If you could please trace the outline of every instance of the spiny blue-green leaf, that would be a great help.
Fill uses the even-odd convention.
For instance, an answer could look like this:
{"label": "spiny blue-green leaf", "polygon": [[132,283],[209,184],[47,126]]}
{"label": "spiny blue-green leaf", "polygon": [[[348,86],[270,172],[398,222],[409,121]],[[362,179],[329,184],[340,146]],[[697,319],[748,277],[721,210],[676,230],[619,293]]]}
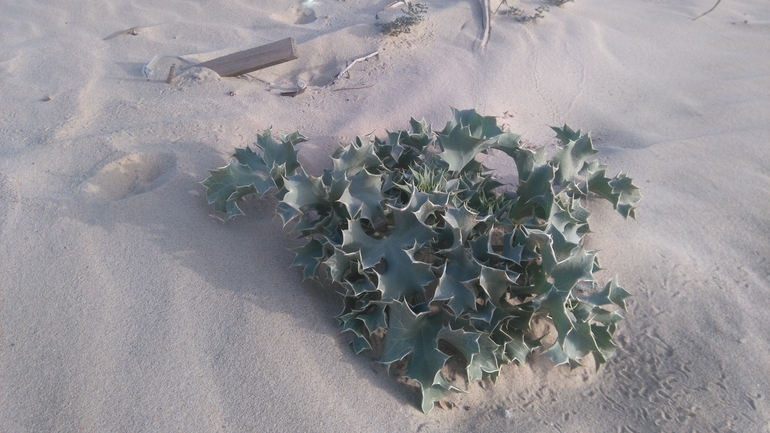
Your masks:
{"label": "spiny blue-green leaf", "polygon": [[284,227],[292,220],[301,215],[301,212],[295,209],[286,203],[284,202],[279,202],[276,206],[275,212],[282,220]]}
{"label": "spiny blue-green leaf", "polygon": [[428,147],[435,141],[435,135],[430,125],[423,119],[419,121],[413,118],[410,118],[410,126],[413,132],[401,140],[402,145],[413,148],[422,155],[424,155]]}
{"label": "spiny blue-green leaf", "polygon": [[598,306],[610,304],[614,304],[620,306],[625,312],[626,308],[625,299],[632,296],[631,294],[627,292],[624,288],[617,284],[617,276],[609,280],[602,291],[593,295],[586,297],[585,301],[594,306]]}
{"label": "spiny blue-green leaf", "polygon": [[361,331],[363,330],[363,323],[356,320],[357,315],[358,311],[351,311],[344,314],[340,314],[337,318],[341,323],[343,327],[343,332],[348,331],[354,332],[358,336],[364,335]]}
{"label": "spiny blue-green leaf", "polygon": [[[528,301],[514,306],[510,306],[505,309],[506,315],[500,317],[499,321],[496,326],[503,324],[505,326],[500,328],[507,331],[506,332],[513,330],[520,330],[523,332],[529,332],[531,327],[531,322],[536,312],[533,306],[533,301]],[[533,342],[528,340],[530,345]]]}
{"label": "spiny blue-green leaf", "polygon": [[393,232],[387,237],[380,239],[376,239],[366,234],[358,220],[350,220],[348,229],[343,231],[343,240],[342,250],[348,253],[359,252],[362,264],[365,269],[371,268],[378,264],[383,258],[387,258],[394,251],[402,252],[407,248],[413,247],[414,243],[423,244],[431,240],[435,234],[431,228],[422,224],[412,211],[401,209],[393,209]]}
{"label": "spiny blue-green leaf", "polygon": [[379,174],[370,174],[364,170],[351,177],[348,185],[341,197],[339,198],[339,202],[343,203],[348,211],[350,216],[355,219],[364,218],[373,221],[384,217],[383,209],[381,203],[384,199],[381,192],[382,176]]}
{"label": "spiny blue-green leaf", "polygon": [[236,148],[233,155],[239,163],[246,165],[254,172],[259,172],[265,175],[269,174],[271,167],[268,167],[263,158],[258,154],[251,150],[251,148],[247,146],[246,148]]}
{"label": "spiny blue-green leaf", "polygon": [[607,166],[600,164],[593,160],[586,168],[586,178],[588,191],[600,195],[612,203],[616,212],[625,218],[635,218],[635,206],[641,200],[642,196],[639,188],[634,185],[631,179],[627,177],[624,173],[620,173],[613,178],[606,177],[606,172]]}
{"label": "spiny blue-green leaf", "polygon": [[[272,138],[272,134],[270,128],[262,134],[258,136],[255,145],[264,151],[262,156],[261,156],[252,151],[248,146],[245,148],[237,148],[233,156],[242,164],[248,165],[251,170],[270,177],[278,184],[281,180],[279,174],[287,176],[294,174],[296,170],[300,165],[297,159],[297,152],[293,147],[302,142],[306,141],[306,138],[297,132],[281,138],[279,142]],[[282,167],[279,171],[276,169]]]}
{"label": "spiny blue-green leaf", "polygon": [[588,210],[583,207],[580,199],[576,198],[569,202],[569,214],[571,219],[587,226],[590,213]]}
{"label": "spiny blue-green leaf", "polygon": [[360,354],[362,352],[366,350],[370,350],[372,348],[370,343],[365,337],[361,336],[355,336],[352,345],[356,354]]}
{"label": "spiny blue-green leaf", "polygon": [[398,162],[407,150],[401,143],[403,136],[408,136],[408,132],[404,131],[392,132],[388,131],[388,144],[384,144],[377,146],[376,153],[385,166],[390,169],[399,168],[407,168],[414,162],[416,162],[415,158],[419,158],[421,154],[416,152],[411,148],[409,152],[412,158],[403,158],[408,161],[405,165]]}
{"label": "spiny blue-green leaf", "polygon": [[358,253],[363,270],[373,268],[384,259],[386,269],[382,272],[377,272],[378,280],[378,288],[383,294],[383,300],[398,299],[415,295],[424,296],[424,286],[435,279],[429,265],[422,263],[416,263],[406,250],[415,246],[424,244],[430,241],[435,234],[431,229],[418,220],[413,212],[403,209],[393,209],[393,215],[394,221],[392,234],[379,240],[368,235],[361,226],[359,221],[350,220],[348,229],[343,231],[343,243],[341,249],[347,253]]}
{"label": "spiny blue-green leaf", "polygon": [[498,371],[499,367],[495,355],[498,346],[490,339],[488,335],[475,332],[467,332],[463,329],[458,329],[454,330],[449,327],[443,327],[437,336],[438,339],[442,339],[446,341],[454,347],[462,354],[466,361],[466,368],[469,382],[477,381],[482,379],[484,373],[490,374]]}
{"label": "spiny blue-green leaf", "polygon": [[551,127],[557,134],[557,138],[565,145],[572,141],[576,141],[580,138],[582,134],[581,130],[576,131],[566,124],[562,127]]}
{"label": "spiny blue-green leaf", "polygon": [[473,324],[481,331],[491,333],[490,337],[497,346],[495,354],[500,364],[507,364],[515,360],[525,364],[528,354],[540,345],[540,339],[530,340],[525,337],[525,333],[530,332],[530,324],[534,311],[526,308],[529,303],[510,306],[505,309],[495,309],[495,313],[489,323],[483,322]]}
{"label": "spiny blue-green leaf", "polygon": [[339,201],[350,183],[350,178],[343,173],[330,171],[326,170],[322,178],[324,186],[327,190],[329,199],[332,203]]}
{"label": "spiny blue-green leaf", "polygon": [[484,221],[484,219],[479,219],[478,213],[471,210],[465,205],[460,205],[462,206],[449,208],[444,215],[444,218],[448,224],[459,232],[460,244],[464,243],[468,240],[468,236],[476,225],[477,224]]}
{"label": "spiny blue-green leaf", "polygon": [[[279,214],[283,221],[287,222],[297,215],[301,215],[296,225],[292,229],[293,232],[299,232],[301,237],[307,237],[316,234],[320,234],[327,238],[328,242],[335,245],[341,243],[341,234],[337,234],[340,224],[343,220],[339,216],[337,211],[330,211],[323,207],[319,207],[300,213],[284,203],[279,203],[278,208],[280,208]],[[343,209],[344,221],[347,221],[347,212]]]}
{"label": "spiny blue-green leaf", "polygon": [[285,165],[285,171],[287,176],[294,174],[295,170],[301,166],[297,159],[297,153],[295,146],[300,143],[307,141],[306,137],[296,132],[283,137],[279,137],[280,142],[274,139],[269,128],[263,134],[259,135],[255,144],[257,146],[263,150],[263,159],[267,168],[271,170],[274,166]]}
{"label": "spiny blue-green leaf", "polygon": [[[497,144],[497,137],[504,133],[497,125],[496,118],[481,116],[474,110],[460,110],[452,109],[453,119],[448,122],[443,130],[437,134],[439,144],[443,152],[438,156],[448,164],[451,171],[460,171],[475,160],[476,155],[492,146]],[[503,146],[510,146],[513,137],[506,137],[507,142]]]}
{"label": "spiny blue-green leaf", "polygon": [[518,277],[518,274],[511,272],[482,265],[479,277],[479,283],[486,293],[488,294],[493,305],[497,307],[501,307],[501,303],[500,301],[505,295],[510,287],[514,284],[514,280]]}
{"label": "spiny blue-green leaf", "polygon": [[349,220],[346,218],[340,218],[337,212],[332,212],[326,217],[322,223],[317,226],[319,229],[319,233],[332,245],[337,246],[341,245],[343,240],[342,235],[342,230]]}
{"label": "spiny blue-green leaf", "polygon": [[[487,250],[488,254],[496,257],[503,261],[509,261],[517,264],[521,264],[522,254],[524,248],[524,244],[517,244],[515,240],[515,232],[509,232],[502,236],[502,245],[493,245],[491,236],[489,239]],[[499,252],[495,250],[495,247],[502,249]]]}
{"label": "spiny blue-green leaf", "polygon": [[[257,137],[256,146],[263,150],[261,156],[252,151],[249,147],[236,149],[233,156],[242,164],[247,165],[253,171],[270,180],[270,187],[282,188],[283,184],[283,178],[294,174],[300,166],[294,146],[307,140],[306,138],[297,132],[280,138],[280,142],[273,139],[270,128]],[[260,187],[260,194],[265,194]]]}
{"label": "spiny blue-green leaf", "polygon": [[433,299],[438,301],[443,300],[449,300],[448,305],[456,315],[460,315],[467,311],[472,311],[476,309],[476,294],[464,284],[478,277],[479,271],[479,265],[469,256],[464,248],[459,247],[449,250],[442,251],[442,254],[446,260],[440,269],[441,275]]}
{"label": "spiny blue-green leaf", "polygon": [[209,204],[214,204],[215,210],[226,213],[226,220],[243,214],[237,204],[243,196],[254,192],[265,193],[274,183],[255,173],[247,166],[237,162],[233,162],[217,170],[209,170],[210,176],[200,183],[207,189],[206,194]]}
{"label": "spiny blue-green leaf", "polygon": [[489,174],[481,174],[474,172],[466,172],[458,179],[459,183],[458,187],[457,196],[471,209],[481,214],[486,215],[494,213],[493,207],[499,199],[504,199],[501,194],[496,193],[496,189],[503,184]]}
{"label": "spiny blue-green leaf", "polygon": [[325,253],[323,245],[321,242],[315,239],[312,239],[302,247],[292,249],[296,256],[292,266],[299,266],[303,267],[303,279],[313,278],[317,277],[320,264],[324,257]]}
{"label": "spiny blue-green leaf", "polygon": [[[294,209],[297,215],[303,212],[308,208],[313,208],[327,213],[331,207],[326,190],[321,179],[312,176],[308,176],[303,170],[299,173],[285,180],[284,185],[286,192],[282,199],[282,202]],[[290,219],[284,221],[284,226]]]}
{"label": "spiny blue-green leaf", "polygon": [[401,298],[409,300],[416,296],[423,300],[425,296],[424,287],[436,279],[429,264],[415,260],[414,253],[421,248],[416,242],[411,249],[402,250],[403,254],[399,254],[397,250],[385,257],[385,271],[373,270],[377,276],[377,288],[382,294],[382,299],[386,301]]}
{"label": "spiny blue-green leaf", "polygon": [[614,200],[616,211],[626,218],[630,217],[635,219],[635,205],[641,200],[642,196],[640,192],[640,189],[633,184],[633,180],[627,177],[625,173],[620,173],[608,183],[612,188],[613,197],[617,197],[616,202]]}
{"label": "spiny blue-green leaf", "polygon": [[[352,342],[357,354],[362,350],[370,349],[371,345],[369,339],[371,332],[368,327],[367,318],[362,316],[367,315],[372,305],[376,305],[378,301],[371,301],[366,295],[358,297],[347,296],[343,298],[343,311],[335,317],[343,328],[343,332],[352,331],[357,338]],[[361,339],[367,340],[365,344]],[[359,304],[363,304],[362,308]]]}
{"label": "spiny blue-green leaf", "polygon": [[517,199],[510,212],[510,219],[515,222],[522,222],[528,219],[534,214],[539,214],[540,217],[545,218],[550,215],[554,200],[554,194],[552,182],[554,178],[554,168],[548,164],[544,164],[534,167],[526,180],[521,182],[516,192]]}
{"label": "spiny blue-green leaf", "polygon": [[468,209],[464,204],[458,207],[452,207],[446,210],[444,217],[446,223],[455,234],[455,242],[452,247],[464,244],[475,226],[481,221],[477,219],[478,214]]}
{"label": "spiny blue-green leaf", "polygon": [[482,333],[478,340],[479,348],[479,353],[473,357],[473,359],[468,368],[468,375],[469,381],[482,380],[486,374],[491,376],[494,380],[499,372],[500,368],[496,353],[501,348],[491,338],[488,333]]}
{"label": "spiny blue-green leaf", "polygon": [[373,333],[380,329],[387,329],[388,326],[385,311],[387,304],[379,302],[373,302],[368,305],[366,312],[359,313],[358,317],[364,324],[369,333]]}
{"label": "spiny blue-green leaf", "polygon": [[556,259],[560,261],[567,260],[571,257],[579,245],[579,243],[573,243],[569,240],[567,238],[563,232],[558,230],[555,226],[549,225],[545,232],[552,238],[552,243],[551,243]]}
{"label": "spiny blue-green leaf", "polygon": [[446,341],[461,353],[465,358],[469,365],[474,355],[479,354],[480,350],[478,341],[481,334],[474,332],[467,332],[461,328],[457,329],[453,329],[448,326],[443,326],[436,336],[437,339]]}
{"label": "spiny blue-green leaf", "polygon": [[518,178],[519,182],[523,182],[529,178],[532,172],[535,167],[543,165],[547,163],[547,154],[544,146],[536,150],[532,150],[523,148],[513,149],[503,148],[497,147],[510,155],[513,158],[517,168]]}
{"label": "spiny blue-green leaf", "polygon": [[620,322],[624,318],[616,311],[611,311],[598,307],[592,306],[588,303],[581,301],[575,302],[573,299],[573,304],[570,309],[577,320],[583,322],[598,322],[606,325]]}
{"label": "spiny blue-green leaf", "polygon": [[613,333],[609,331],[610,327],[592,324],[591,326],[591,330],[599,352],[594,352],[594,356],[596,367],[596,371],[598,372],[602,365],[615,354],[617,347],[613,342]]}
{"label": "spiny blue-green leaf", "polygon": [[448,164],[449,170],[458,172],[464,169],[470,162],[474,160],[477,154],[490,147],[494,142],[490,140],[481,139],[473,136],[469,127],[458,124],[445,134],[441,132],[438,136],[439,142],[443,151],[437,155]]}
{"label": "spiny blue-green leaf", "polygon": [[578,172],[582,170],[587,159],[599,152],[593,148],[590,135],[586,134],[576,139],[565,142],[563,147],[558,149],[551,159],[551,161],[557,168],[554,179],[554,184],[564,186],[571,181],[577,176]]}
{"label": "spiny blue-green leaf", "polygon": [[561,365],[569,362],[569,359],[558,342],[556,342],[548,349],[542,353],[556,366]]}
{"label": "spiny blue-green leaf", "polygon": [[590,214],[580,204],[580,200],[576,199],[570,203],[569,197],[560,193],[556,198],[549,221],[547,232],[551,233],[555,230],[560,232],[566,242],[575,245],[580,244],[583,237],[589,230],[587,219]]}
{"label": "spiny blue-green leaf", "polygon": [[[572,315],[570,311],[565,309],[564,317],[560,317],[560,300],[557,293],[554,291],[548,294],[550,298],[547,303],[548,314],[553,318],[559,334],[556,343],[544,353],[557,365],[569,362],[572,369],[582,365],[581,360],[589,354],[593,354],[597,370],[614,354],[616,347],[612,342],[612,334],[610,330],[614,325],[605,326],[589,323],[584,315],[576,316]],[[569,320],[569,326],[563,323]]]}
{"label": "spiny blue-green leaf", "polygon": [[504,132],[496,137],[496,143],[491,147],[502,151],[511,157],[515,159],[515,155],[520,151],[520,142],[521,136],[519,135],[508,132]]}
{"label": "spiny blue-green leaf", "polygon": [[358,354],[365,350],[371,349],[371,345],[364,335],[364,323],[357,319],[357,310],[344,315],[338,316],[338,320],[342,321],[343,327],[343,332],[350,331],[355,334],[354,340],[351,342],[356,354]]}
{"label": "spiny blue-green leaf", "polygon": [[357,308],[358,303],[356,299],[351,297],[345,297],[343,300],[343,311],[335,317],[339,321],[343,328],[343,332],[350,331],[360,337],[364,335],[364,323],[357,319],[362,310]]}
{"label": "spiny blue-green leaf", "polygon": [[353,279],[351,276],[347,277],[341,281],[341,285],[347,289],[351,292],[356,295],[360,295],[371,292],[375,292],[377,289],[373,282],[365,275],[358,274]]}
{"label": "spiny blue-green leaf", "polygon": [[545,273],[550,274],[557,264],[556,256],[553,250],[551,237],[546,233],[540,230],[522,228],[516,229],[514,243],[525,245],[522,255],[522,260],[527,260],[540,259],[542,267]]}
{"label": "spiny blue-green leaf", "polygon": [[503,133],[497,124],[496,118],[491,116],[481,116],[475,109],[465,110],[459,110],[452,108],[453,117],[446,125],[440,133],[446,135],[449,131],[460,125],[468,128],[472,135],[477,138],[485,139],[495,137]]}
{"label": "spiny blue-green leaf", "polygon": [[484,233],[477,237],[478,238],[473,239],[468,242],[472,256],[477,262],[484,265],[488,264],[490,260],[489,249],[489,233]]}
{"label": "spiny blue-green leaf", "polygon": [[303,171],[298,174],[287,179],[285,183],[286,193],[283,198],[283,201],[298,210],[302,210],[308,206],[320,205],[326,208],[330,207],[327,197],[327,193],[322,183],[321,179],[308,175]]}
{"label": "spiny blue-green leaf", "polygon": [[571,366],[576,364],[579,365],[581,359],[591,353],[600,353],[592,332],[590,324],[586,323],[577,323],[573,329],[569,332],[562,345],[562,349],[564,353],[571,362]]}
{"label": "spiny blue-green leaf", "polygon": [[356,253],[346,253],[342,250],[336,247],[333,254],[323,263],[328,266],[332,280],[339,283],[350,267],[352,261],[356,259]]}
{"label": "spiny blue-green leaf", "polygon": [[594,279],[592,271],[593,269],[595,253],[580,248],[577,252],[564,261],[558,263],[551,272],[551,277],[553,280],[553,285],[560,290],[569,292],[578,281],[593,281]]}
{"label": "spiny blue-green leaf", "polygon": [[417,382],[423,391],[431,387],[440,380],[439,374],[449,357],[438,349],[438,341],[436,337],[442,328],[450,323],[450,317],[445,313],[439,312],[435,314],[427,313],[414,314],[407,304],[399,301],[392,301],[388,307],[388,331],[386,335],[382,354],[378,362],[389,365],[411,355],[404,376]]}
{"label": "spiny blue-green leaf", "polygon": [[[380,146],[378,154],[383,161],[391,168],[407,168],[416,164],[421,165],[424,161],[424,150],[434,141],[434,135],[430,127],[424,120],[419,122],[412,118],[409,123],[412,127],[412,134],[406,131],[388,132],[388,144]],[[386,156],[389,157],[392,163],[388,163]]]}
{"label": "spiny blue-green leaf", "polygon": [[503,343],[503,350],[500,355],[504,357],[505,362],[517,361],[521,364],[526,363],[527,358],[534,348],[529,346],[526,341],[523,330],[512,329],[505,332],[506,338]]}
{"label": "spiny blue-green leaf", "polygon": [[552,320],[558,335],[557,340],[561,345],[572,328],[575,321],[574,317],[567,308],[566,303],[570,293],[559,290],[553,286],[550,291],[544,296],[539,297],[533,302],[536,310],[539,312],[546,313]]}
{"label": "spiny blue-green leaf", "polygon": [[435,403],[449,397],[453,394],[459,392],[464,393],[465,391],[452,385],[445,379],[441,373],[439,373],[435,384],[431,387],[422,389],[422,397],[421,408],[426,415],[432,410],[435,405]]}
{"label": "spiny blue-green leaf", "polygon": [[307,137],[297,131],[280,136],[280,140],[284,143],[288,143],[295,146],[300,143],[307,141]]}
{"label": "spiny blue-green leaf", "polygon": [[[257,189],[254,184],[249,184],[251,185],[236,186],[235,191],[228,198],[228,202],[236,204],[240,202],[243,197],[252,194],[257,193]],[[242,214],[238,208],[238,215]]]}
{"label": "spiny blue-green leaf", "polygon": [[410,142],[409,144],[416,147],[422,151],[430,143],[433,132],[431,126],[426,122],[424,118],[419,121],[412,117],[409,122],[413,132],[410,136],[420,137],[417,142]]}
{"label": "spiny blue-green leaf", "polygon": [[[478,298],[484,301],[482,305],[477,305],[475,311],[467,311],[465,314],[472,322],[477,329],[487,332],[489,332],[495,327],[491,324],[499,313],[500,315],[503,310],[497,307],[487,299],[483,299],[484,297],[488,298],[488,295],[484,294]],[[465,283],[468,288],[475,291],[479,287],[478,278]]]}
{"label": "spiny blue-green leaf", "polygon": [[[440,195],[429,194],[411,189],[412,193],[410,200],[403,209],[406,210],[412,211],[417,220],[424,224],[426,224],[428,218],[433,215],[438,211],[443,210],[446,206],[448,198]],[[433,203],[433,198],[439,200],[443,200],[443,203]]]}
{"label": "spiny blue-green leaf", "polygon": [[369,169],[374,172],[378,172],[383,167],[383,163],[376,154],[374,144],[370,137],[357,137],[355,142],[338,150],[333,156],[334,171],[344,173],[349,177],[355,175],[362,170]]}

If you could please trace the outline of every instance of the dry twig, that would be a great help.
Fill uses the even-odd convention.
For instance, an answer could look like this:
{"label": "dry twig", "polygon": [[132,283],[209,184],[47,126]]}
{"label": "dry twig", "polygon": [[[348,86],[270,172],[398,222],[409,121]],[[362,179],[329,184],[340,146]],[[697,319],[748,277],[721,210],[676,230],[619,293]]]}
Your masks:
{"label": "dry twig", "polygon": [[332,91],[339,91],[352,90],[356,90],[370,88],[374,86],[374,84],[369,85],[356,87],[349,87],[333,89]]}
{"label": "dry twig", "polygon": [[717,1],[712,8],[695,18],[694,17],[693,21],[698,19],[713,11],[718,5],[721,1],[722,0],[717,0]]}
{"label": "dry twig", "polygon": [[329,86],[335,83],[346,73],[357,63],[368,59],[374,56],[378,55],[378,51],[369,54],[365,56],[355,59],[349,63],[347,67],[342,70],[327,86]]}

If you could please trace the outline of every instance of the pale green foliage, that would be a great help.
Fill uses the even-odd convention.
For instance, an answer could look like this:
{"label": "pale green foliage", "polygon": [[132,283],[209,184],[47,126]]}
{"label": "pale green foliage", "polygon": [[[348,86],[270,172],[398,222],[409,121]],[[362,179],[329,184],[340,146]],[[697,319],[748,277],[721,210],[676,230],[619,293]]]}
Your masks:
{"label": "pale green foliage", "polygon": [[[277,211],[284,224],[295,222],[293,230],[308,241],[295,251],[295,265],[303,268],[305,278],[319,278],[322,268],[343,290],[343,311],[337,317],[345,330],[354,333],[353,346],[357,353],[381,343],[380,363],[389,366],[400,362],[405,376],[421,387],[423,411],[430,411],[435,402],[461,389],[449,383],[442,372],[453,355],[464,361],[467,381],[497,378],[501,366],[514,361],[525,362],[529,354],[541,345],[543,335],[532,335],[531,322],[535,316],[551,321],[556,333],[555,342],[542,352],[555,363],[576,367],[590,354],[598,370],[615,352],[613,337],[629,294],[612,279],[600,291],[593,275],[599,268],[595,252],[584,249],[584,236],[589,232],[588,213],[581,203],[591,192],[609,201],[623,218],[634,217],[634,209],[641,197],[638,188],[623,173],[609,179],[605,166],[587,160],[596,154],[589,136],[566,126],[554,129],[561,143],[548,159],[546,149],[534,151],[519,147],[519,136],[500,129],[493,117],[482,117],[475,110],[453,111],[453,117],[439,133],[422,121],[410,120],[411,131],[389,132],[387,142],[375,137],[362,137],[333,153],[333,169],[316,178],[301,169],[294,146],[305,139],[297,133],[275,140],[268,129],[257,141],[261,156],[248,149],[237,149],[234,162],[214,172],[204,181],[209,201],[229,219],[241,213],[236,204],[244,194],[276,188]],[[517,168],[518,183],[506,189],[476,157],[489,152],[511,156]]]}
{"label": "pale green foliage", "polygon": [[391,36],[397,36],[403,33],[411,33],[411,28],[424,20],[424,16],[427,12],[428,6],[422,3],[416,3],[407,1],[405,4],[408,9],[402,9],[403,15],[391,21],[376,24],[379,26],[384,34]]}
{"label": "pale green foliage", "polygon": [[[520,22],[533,22],[544,17],[546,12],[550,11],[549,4],[542,4],[536,7],[533,13],[527,13],[523,8],[516,6],[511,6],[507,0],[503,0],[498,9],[499,14],[505,15],[513,18]],[[549,3],[554,6],[560,6],[573,0],[551,0]],[[501,9],[503,4],[507,7],[505,9]]]}

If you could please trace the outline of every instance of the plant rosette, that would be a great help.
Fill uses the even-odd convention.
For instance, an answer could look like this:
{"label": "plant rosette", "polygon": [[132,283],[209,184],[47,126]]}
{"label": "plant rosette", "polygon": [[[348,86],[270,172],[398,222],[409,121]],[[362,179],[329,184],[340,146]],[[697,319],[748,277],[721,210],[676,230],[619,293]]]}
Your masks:
{"label": "plant rosette", "polygon": [[[635,208],[642,196],[638,188],[622,173],[608,178],[607,166],[588,160],[596,154],[589,135],[566,126],[553,128],[560,142],[549,158],[546,148],[533,150],[520,146],[520,136],[499,128],[495,118],[482,116],[474,110],[453,110],[453,116],[442,130],[435,133],[425,121],[410,120],[411,131],[388,132],[386,141],[372,136],[360,137],[332,154],[333,167],[318,177],[306,174],[297,158],[297,145],[307,140],[298,132],[275,138],[268,129],[255,142],[259,154],[248,147],[236,149],[233,161],[204,179],[208,201],[229,220],[243,213],[237,204],[247,195],[275,191],[277,216],[307,243],[293,250],[296,255],[293,265],[302,268],[304,279],[326,276],[343,288],[343,310],[337,317],[344,331],[353,332],[352,346],[357,353],[377,347],[378,361],[389,368],[395,366],[422,391],[421,409],[427,414],[437,402],[464,388],[447,380],[447,362],[453,357],[464,366],[463,378],[468,382],[497,378],[503,365],[514,362],[525,363],[530,353],[543,345],[544,335],[535,335],[531,325],[537,317],[551,324],[556,336],[542,351],[556,365],[580,366],[590,354],[597,371],[617,351],[614,337],[628,293],[613,278],[601,288],[593,276],[600,268],[596,253],[583,247],[590,213],[580,203],[590,195],[607,200],[623,218],[635,217]],[[514,161],[518,183],[506,188],[476,157],[489,152],[503,153]]]}

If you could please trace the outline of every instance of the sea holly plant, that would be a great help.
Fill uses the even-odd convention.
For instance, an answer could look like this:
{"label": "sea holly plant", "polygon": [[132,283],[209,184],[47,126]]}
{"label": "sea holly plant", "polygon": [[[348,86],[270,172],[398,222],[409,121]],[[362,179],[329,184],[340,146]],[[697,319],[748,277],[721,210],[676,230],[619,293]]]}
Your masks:
{"label": "sea holly plant", "polygon": [[[257,153],[248,147],[235,150],[235,159],[203,180],[209,202],[229,220],[242,213],[238,203],[246,194],[273,192],[278,200],[276,214],[306,242],[295,250],[294,265],[302,268],[304,278],[319,279],[326,276],[342,288],[343,308],[337,318],[344,330],[353,333],[352,345],[357,353],[372,349],[387,368],[394,367],[421,389],[423,412],[429,412],[437,402],[463,390],[466,381],[496,380],[503,365],[516,361],[523,364],[538,347],[556,365],[580,366],[590,354],[597,371],[617,350],[613,338],[629,293],[613,278],[601,288],[593,274],[600,269],[596,252],[585,248],[589,213],[582,203],[590,197],[606,199],[623,218],[635,217],[635,208],[641,197],[639,190],[623,173],[608,178],[606,166],[590,159],[596,154],[589,135],[566,126],[553,128],[560,143],[554,149],[522,147],[519,136],[500,128],[495,118],[482,116],[474,110],[456,110],[444,128],[436,132],[424,121],[410,120],[410,131],[388,132],[386,139],[365,135],[332,154],[333,167],[316,176],[306,173],[297,159],[297,145],[307,139],[298,133],[276,137],[268,129],[256,141]],[[477,157],[491,153],[510,156],[516,168],[516,184],[504,186]],[[553,324],[550,335],[535,335],[532,324],[537,320]],[[464,369],[458,377],[448,374],[451,357]]]}

